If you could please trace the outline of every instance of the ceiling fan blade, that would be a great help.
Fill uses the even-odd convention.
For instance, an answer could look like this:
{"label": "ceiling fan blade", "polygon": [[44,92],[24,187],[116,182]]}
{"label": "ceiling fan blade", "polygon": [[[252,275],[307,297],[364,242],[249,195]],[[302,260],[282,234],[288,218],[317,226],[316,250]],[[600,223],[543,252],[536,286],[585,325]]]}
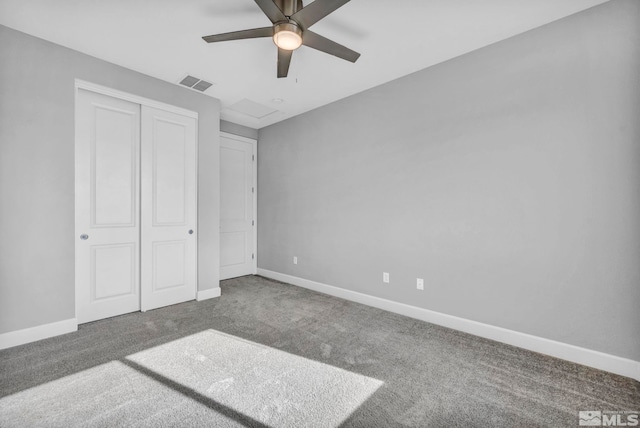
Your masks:
{"label": "ceiling fan blade", "polygon": [[293,52],[290,50],[286,50],[279,48],[278,49],[277,75],[278,79],[279,78],[287,77],[290,64]]}
{"label": "ceiling fan blade", "polygon": [[343,59],[355,63],[360,56],[360,53],[354,51],[348,48],[322,36],[306,29],[303,34],[303,45],[307,46]]}
{"label": "ceiling fan blade", "polygon": [[274,2],[273,0],[254,0],[268,18],[274,23],[281,21],[286,21],[287,19],[283,12],[280,9]]}
{"label": "ceiling fan blade", "polygon": [[317,22],[337,9],[350,1],[351,0],[316,0],[311,3],[291,16],[291,18],[299,24],[303,29],[307,29]]}
{"label": "ceiling fan blade", "polygon": [[232,32],[214,35],[207,36],[201,37],[208,43],[225,41],[234,40],[256,38],[269,37],[273,37],[273,27],[263,27],[261,28],[251,29]]}

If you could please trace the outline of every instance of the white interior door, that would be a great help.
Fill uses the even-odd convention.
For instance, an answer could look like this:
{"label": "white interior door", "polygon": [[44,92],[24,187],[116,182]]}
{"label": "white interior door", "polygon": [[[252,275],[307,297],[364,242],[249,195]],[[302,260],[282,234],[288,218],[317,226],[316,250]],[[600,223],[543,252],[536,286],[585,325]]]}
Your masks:
{"label": "white interior door", "polygon": [[76,266],[76,314],[79,324],[140,310],[139,255],[140,251],[139,190],[140,105],[84,90],[78,90],[76,111],[76,244],[75,248]]}
{"label": "white interior door", "polygon": [[221,279],[226,279],[256,273],[255,246],[256,237],[255,232],[255,161],[256,141],[228,134],[222,134],[220,145],[220,180],[221,184],[220,243],[220,257]]}
{"label": "white interior door", "polygon": [[141,271],[142,311],[195,299],[196,295],[196,166],[196,119],[142,105],[142,133],[141,192],[142,228]]}

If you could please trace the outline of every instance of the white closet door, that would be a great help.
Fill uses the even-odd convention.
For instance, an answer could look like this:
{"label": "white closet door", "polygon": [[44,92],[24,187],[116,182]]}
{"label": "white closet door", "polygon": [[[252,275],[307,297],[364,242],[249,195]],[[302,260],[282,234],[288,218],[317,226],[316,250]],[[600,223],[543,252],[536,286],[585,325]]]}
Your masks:
{"label": "white closet door", "polygon": [[195,299],[196,293],[196,119],[148,107],[142,105],[141,194],[142,225],[141,242],[141,266],[142,310],[147,310]]}
{"label": "white closet door", "polygon": [[76,252],[76,288],[77,292],[76,309],[78,322],[83,323],[140,310],[139,255],[140,230],[139,215],[139,173],[140,105],[87,91],[78,90],[76,113]]}
{"label": "white closet door", "polygon": [[255,186],[255,140],[250,140],[240,137],[228,135],[221,135],[220,146],[220,198],[221,204],[220,211],[220,257],[221,279],[227,279],[256,273],[255,252],[255,221],[254,208]]}

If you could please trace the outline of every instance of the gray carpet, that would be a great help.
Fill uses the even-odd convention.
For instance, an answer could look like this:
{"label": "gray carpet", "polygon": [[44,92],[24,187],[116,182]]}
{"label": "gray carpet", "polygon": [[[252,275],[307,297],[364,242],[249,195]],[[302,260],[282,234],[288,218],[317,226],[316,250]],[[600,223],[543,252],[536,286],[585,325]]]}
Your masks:
{"label": "gray carpet", "polygon": [[245,427],[403,427],[578,427],[578,410],[613,410],[640,411],[640,383],[628,379],[368,307],[252,275],[222,282],[223,297],[202,302],[189,302],[144,313],[136,313],[82,325],[78,332],[0,351],[0,427]]}

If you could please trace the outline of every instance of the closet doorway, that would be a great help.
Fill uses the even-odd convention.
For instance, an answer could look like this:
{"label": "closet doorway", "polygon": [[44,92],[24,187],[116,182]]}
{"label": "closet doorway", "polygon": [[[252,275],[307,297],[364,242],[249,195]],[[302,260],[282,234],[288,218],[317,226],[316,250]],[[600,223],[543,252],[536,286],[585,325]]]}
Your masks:
{"label": "closet doorway", "polygon": [[222,132],[220,142],[220,280],[227,279],[256,273],[257,267],[256,251],[257,247],[257,222],[256,218],[257,194],[257,161],[256,156],[257,144],[256,140],[246,138]]}
{"label": "closet doorway", "polygon": [[77,84],[75,160],[76,175],[75,216],[76,315],[79,324],[140,310],[147,310],[195,299],[197,286],[196,243],[197,113],[191,112],[88,84]]}

